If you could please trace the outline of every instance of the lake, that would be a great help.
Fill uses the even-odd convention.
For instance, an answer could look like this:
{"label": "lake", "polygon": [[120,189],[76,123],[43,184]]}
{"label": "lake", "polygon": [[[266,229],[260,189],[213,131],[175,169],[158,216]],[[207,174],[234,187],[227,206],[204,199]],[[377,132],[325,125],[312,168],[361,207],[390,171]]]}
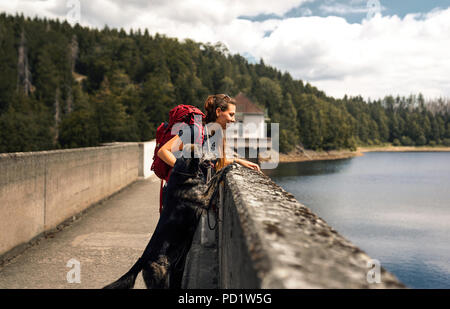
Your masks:
{"label": "lake", "polygon": [[371,258],[379,260],[382,266],[395,275],[410,288],[450,288],[450,152],[370,152],[361,157],[330,161],[315,161],[292,163],[280,163],[277,169],[263,171],[279,185],[295,196],[298,201],[308,207],[342,235],[366,252]]}

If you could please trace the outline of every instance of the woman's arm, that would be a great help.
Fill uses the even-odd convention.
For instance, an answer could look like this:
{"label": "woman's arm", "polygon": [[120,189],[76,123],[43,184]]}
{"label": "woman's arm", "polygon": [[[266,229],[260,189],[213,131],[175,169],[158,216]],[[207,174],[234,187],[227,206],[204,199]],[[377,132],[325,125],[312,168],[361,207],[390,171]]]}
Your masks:
{"label": "woman's arm", "polygon": [[172,167],[175,165],[176,159],[175,155],[172,153],[175,151],[184,149],[183,148],[183,144],[179,136],[175,134],[175,136],[163,145],[159,150],[157,154],[159,158]]}
{"label": "woman's arm", "polygon": [[238,158],[234,159],[226,159],[226,165],[235,162],[245,167],[259,171],[260,171],[260,169],[259,165],[250,161],[245,160],[243,159]]}

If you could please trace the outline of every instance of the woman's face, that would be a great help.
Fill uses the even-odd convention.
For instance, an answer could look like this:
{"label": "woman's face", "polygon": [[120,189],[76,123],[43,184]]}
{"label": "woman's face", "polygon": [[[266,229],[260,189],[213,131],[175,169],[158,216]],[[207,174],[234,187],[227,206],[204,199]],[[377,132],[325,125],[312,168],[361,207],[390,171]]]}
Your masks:
{"label": "woman's face", "polygon": [[223,130],[227,129],[226,128],[227,123],[230,123],[235,122],[235,118],[236,106],[233,104],[228,104],[228,109],[224,111],[223,111],[219,108],[216,109],[216,113],[217,117],[216,122],[220,124]]}

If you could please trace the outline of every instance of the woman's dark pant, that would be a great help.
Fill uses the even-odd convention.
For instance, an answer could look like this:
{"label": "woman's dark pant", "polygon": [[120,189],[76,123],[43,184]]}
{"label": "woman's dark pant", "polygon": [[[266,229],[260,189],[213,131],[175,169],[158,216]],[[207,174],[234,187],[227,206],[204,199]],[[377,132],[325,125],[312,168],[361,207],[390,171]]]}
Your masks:
{"label": "woman's dark pant", "polygon": [[162,188],[162,202],[163,208],[166,204],[167,194],[167,184],[166,182]]}

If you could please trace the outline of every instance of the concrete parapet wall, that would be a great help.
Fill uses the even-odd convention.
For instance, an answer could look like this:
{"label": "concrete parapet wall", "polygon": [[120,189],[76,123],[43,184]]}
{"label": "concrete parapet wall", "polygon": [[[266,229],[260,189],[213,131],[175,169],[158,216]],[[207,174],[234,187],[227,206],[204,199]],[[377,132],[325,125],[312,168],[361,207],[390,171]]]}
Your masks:
{"label": "concrete parapet wall", "polygon": [[[156,140],[149,141],[136,143],[139,145],[139,158],[138,175],[140,179],[145,179],[151,176],[155,175],[153,171],[151,171],[151,166],[153,162],[153,158],[156,145]],[[136,144],[132,142],[114,142],[112,143],[105,143],[101,145],[106,146],[123,145],[128,144]]]}
{"label": "concrete parapet wall", "polygon": [[152,170],[151,172],[151,166],[153,162],[153,157],[156,145],[156,140],[151,140],[153,141],[143,143],[139,143],[140,150],[139,169],[139,177],[146,179],[147,178],[155,174]]}
{"label": "concrete parapet wall", "polygon": [[[209,276],[217,276],[217,288],[265,288],[276,289],[331,288],[404,288],[405,286],[381,266],[380,271],[381,283],[369,283],[368,276],[372,260],[368,255],[342,236],[319,217],[295,199],[293,195],[285,191],[266,176],[249,169],[238,166],[227,174],[220,195],[220,216],[219,227],[216,234],[217,248],[218,272]],[[199,263],[190,259],[202,260],[202,256],[211,255],[211,244],[202,247],[201,240],[202,231],[198,231],[192,245],[196,251],[188,256],[186,275],[195,276],[195,272],[188,268]],[[196,279],[184,278],[185,287],[196,288]],[[198,229],[205,229],[204,225],[199,225]],[[213,281],[208,276],[205,280]],[[209,288],[216,288],[212,284]]]}
{"label": "concrete parapet wall", "polygon": [[19,245],[26,243],[43,232],[53,229],[59,224],[86,209],[91,205],[104,199],[138,179],[139,168],[142,157],[139,152],[140,148],[138,143],[120,143],[109,146],[36,152],[0,154],[0,256]]}

